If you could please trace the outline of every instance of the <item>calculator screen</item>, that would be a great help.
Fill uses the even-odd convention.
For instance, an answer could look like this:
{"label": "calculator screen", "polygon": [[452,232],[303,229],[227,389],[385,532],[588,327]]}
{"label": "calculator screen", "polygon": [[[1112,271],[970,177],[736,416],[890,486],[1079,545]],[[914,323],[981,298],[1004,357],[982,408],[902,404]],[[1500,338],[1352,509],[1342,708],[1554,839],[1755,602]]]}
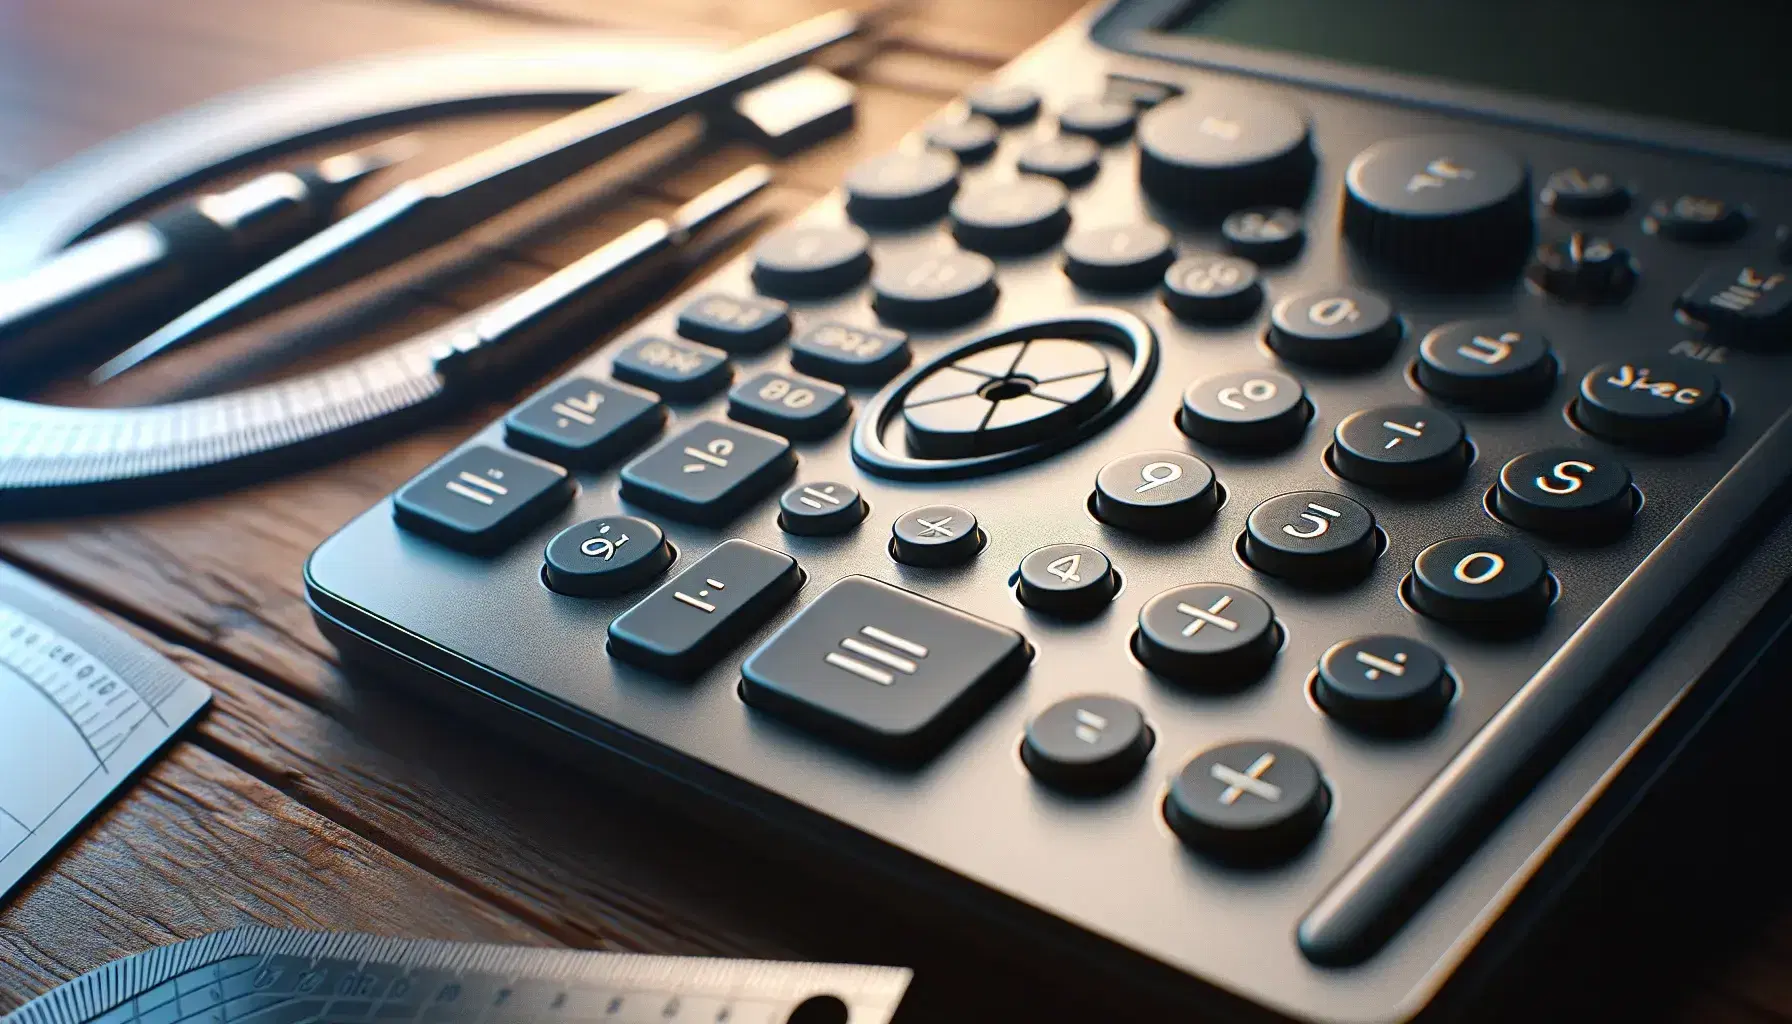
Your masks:
{"label": "calculator screen", "polygon": [[1792,141],[1792,0],[1198,0],[1172,31],[1220,41],[1584,104],[1656,118],[1677,120]]}

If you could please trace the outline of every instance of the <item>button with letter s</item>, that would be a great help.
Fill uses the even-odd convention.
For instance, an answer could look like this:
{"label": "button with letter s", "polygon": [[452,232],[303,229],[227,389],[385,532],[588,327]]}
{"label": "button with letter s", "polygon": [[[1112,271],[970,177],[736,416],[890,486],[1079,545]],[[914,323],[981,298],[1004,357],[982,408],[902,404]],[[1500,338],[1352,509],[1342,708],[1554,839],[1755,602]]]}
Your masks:
{"label": "button with letter s", "polygon": [[1626,530],[1638,507],[1631,471],[1619,460],[1606,453],[1571,447],[1557,447],[1524,454],[1505,464],[1491,496],[1491,506],[1499,516],[1525,529],[1563,539],[1597,542],[1608,540]]}

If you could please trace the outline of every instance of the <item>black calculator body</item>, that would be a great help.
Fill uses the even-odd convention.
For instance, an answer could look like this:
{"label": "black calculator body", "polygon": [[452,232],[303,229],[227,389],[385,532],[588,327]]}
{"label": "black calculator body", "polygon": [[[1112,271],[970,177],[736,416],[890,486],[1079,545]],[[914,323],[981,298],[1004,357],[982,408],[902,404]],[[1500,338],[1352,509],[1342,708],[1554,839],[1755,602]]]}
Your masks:
{"label": "black calculator body", "polygon": [[698,817],[760,824],[798,855],[844,860],[940,919],[1095,967],[1222,1017],[1394,1022],[1449,1013],[1710,715],[1752,678],[1786,621],[1774,602],[1789,569],[1781,511],[1792,466],[1786,347],[1792,344],[1792,150],[1750,122],[1703,129],[1331,58],[1250,43],[1252,0],[1195,7],[1151,1],[1090,10],[844,182],[841,189],[519,406],[317,549],[305,577],[319,624],[349,659],[595,768],[676,794]]}

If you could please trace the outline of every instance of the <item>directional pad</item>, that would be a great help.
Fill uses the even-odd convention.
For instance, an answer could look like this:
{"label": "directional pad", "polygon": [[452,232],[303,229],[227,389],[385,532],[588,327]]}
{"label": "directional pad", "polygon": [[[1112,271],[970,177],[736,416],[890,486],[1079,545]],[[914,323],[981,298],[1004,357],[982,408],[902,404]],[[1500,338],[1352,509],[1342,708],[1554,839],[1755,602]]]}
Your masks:
{"label": "directional pad", "polygon": [[1012,451],[1073,428],[1106,406],[1113,394],[1107,357],[1098,345],[1060,338],[1012,342],[975,352],[938,367],[920,381],[903,400],[903,415],[909,447],[923,458],[952,458]]}
{"label": "directional pad", "polygon": [[871,578],[849,575],[815,600],[748,659],[743,668],[742,695],[748,704],[874,754],[908,761],[935,753],[1021,677],[1032,650],[1021,634]]}

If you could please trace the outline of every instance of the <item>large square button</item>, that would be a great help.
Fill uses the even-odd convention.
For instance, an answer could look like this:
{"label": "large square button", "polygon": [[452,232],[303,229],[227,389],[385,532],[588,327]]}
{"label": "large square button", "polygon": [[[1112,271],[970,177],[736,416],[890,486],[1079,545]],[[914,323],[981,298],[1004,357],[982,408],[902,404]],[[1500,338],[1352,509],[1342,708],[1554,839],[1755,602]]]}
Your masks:
{"label": "large square button", "polygon": [[498,551],[566,506],[576,490],[566,470],[483,444],[464,450],[422,474],[398,492],[394,500],[394,519],[401,528],[469,552],[483,554]]}
{"label": "large square button", "polygon": [[880,581],[849,575],[811,603],[748,659],[743,668],[742,694],[747,703],[867,753],[899,760],[919,760],[938,752],[1020,679],[1031,657],[1031,647],[1021,634]]}
{"label": "large square button", "polygon": [[506,442],[515,448],[567,467],[598,468],[611,463],[657,433],[665,422],[666,413],[656,395],[641,389],[580,376],[544,390],[512,411],[505,419]]}
{"label": "large square button", "polygon": [[750,502],[766,494],[793,473],[798,462],[788,440],[759,430],[726,422],[701,420],[650,449],[622,468],[620,492],[622,499],[685,521],[702,524],[718,524],[737,517]]}

